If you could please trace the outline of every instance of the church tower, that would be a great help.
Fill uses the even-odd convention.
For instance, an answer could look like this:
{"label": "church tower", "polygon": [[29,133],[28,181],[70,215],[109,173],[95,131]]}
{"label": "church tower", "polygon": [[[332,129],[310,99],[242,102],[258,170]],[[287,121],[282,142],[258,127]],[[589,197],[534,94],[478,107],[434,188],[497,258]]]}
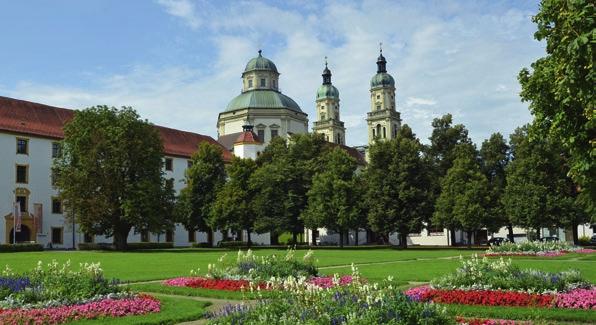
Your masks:
{"label": "church tower", "polygon": [[371,104],[371,111],[367,113],[367,117],[369,145],[371,145],[376,141],[384,141],[387,139],[391,139],[396,137],[401,124],[400,113],[396,111],[395,98],[395,82],[392,76],[386,72],[386,60],[382,53],[382,47],[377,62],[377,73],[373,77],[370,84]]}
{"label": "church tower", "polygon": [[325,60],[325,68],[322,75],[324,81],[317,91],[316,100],[316,105],[317,119],[314,123],[313,132],[316,133],[324,134],[327,141],[344,145],[345,143],[345,129],[344,124],[340,119],[339,92],[336,87],[332,85],[331,78],[331,72],[328,68],[327,64],[327,60]]}

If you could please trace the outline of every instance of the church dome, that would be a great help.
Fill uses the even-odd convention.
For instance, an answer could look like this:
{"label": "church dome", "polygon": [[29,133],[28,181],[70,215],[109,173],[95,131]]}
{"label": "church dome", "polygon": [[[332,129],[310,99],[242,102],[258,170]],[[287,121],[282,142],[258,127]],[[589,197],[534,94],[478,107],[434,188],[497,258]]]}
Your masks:
{"label": "church dome", "polygon": [[319,87],[319,88],[317,92],[316,99],[330,98],[335,99],[339,99],[339,92],[337,88],[331,84],[324,84]]}
{"label": "church dome", "polygon": [[251,59],[247,64],[245,68],[244,73],[257,70],[263,70],[278,73],[278,71],[274,63],[270,60],[262,56],[261,51],[260,49],[258,52],[259,53],[257,57]]}
{"label": "church dome", "polygon": [[227,106],[226,111],[232,111],[249,108],[274,109],[287,109],[302,113],[302,111],[296,102],[289,97],[284,95],[281,93],[273,90],[265,89],[257,89],[255,90],[245,92],[235,97]]}
{"label": "church dome", "polygon": [[392,86],[390,87],[395,87],[395,82],[393,77],[389,74],[385,72],[380,72],[373,76],[371,80],[370,85],[371,88],[383,87]]}

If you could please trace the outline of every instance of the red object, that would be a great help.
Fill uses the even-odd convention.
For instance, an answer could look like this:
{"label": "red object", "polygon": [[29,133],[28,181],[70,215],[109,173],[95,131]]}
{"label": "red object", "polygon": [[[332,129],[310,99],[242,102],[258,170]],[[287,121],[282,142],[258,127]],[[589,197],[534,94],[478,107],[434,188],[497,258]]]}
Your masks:
{"label": "red object", "polygon": [[[247,290],[250,288],[250,282],[246,280],[239,280],[217,279],[204,278],[198,277],[187,277],[185,278],[178,278],[167,280],[163,282],[163,285],[184,287],[199,288],[218,290],[234,291]],[[261,289],[266,289],[266,283],[260,283],[256,286]]]}
{"label": "red object", "polygon": [[[42,104],[0,96],[0,130],[22,134],[36,136],[53,139],[61,139],[64,137],[63,126],[73,118],[75,111],[70,109],[60,108]],[[228,162],[232,160],[232,154],[222,146],[216,140],[209,136],[173,129],[160,126],[155,126],[159,131],[164,147],[164,153],[167,155],[188,158],[197,150],[198,144],[205,141],[222,147],[224,160]]]}
{"label": "red object", "polygon": [[421,301],[430,301],[438,303],[474,305],[495,306],[513,306],[536,307],[552,307],[556,296],[547,294],[533,294],[522,292],[507,291],[487,290],[476,290],[472,291],[460,290],[441,290],[431,289],[421,294]]}

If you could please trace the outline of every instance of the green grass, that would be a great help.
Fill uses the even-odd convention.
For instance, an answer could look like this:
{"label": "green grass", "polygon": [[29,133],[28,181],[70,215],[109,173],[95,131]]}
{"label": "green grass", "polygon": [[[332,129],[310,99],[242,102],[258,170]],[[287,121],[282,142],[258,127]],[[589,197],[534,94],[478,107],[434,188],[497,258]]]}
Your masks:
{"label": "green grass", "polygon": [[245,298],[249,299],[255,297],[255,294],[251,294],[250,292],[244,292],[219,290],[215,290],[199,288],[179,287],[162,285],[161,283],[141,283],[137,284],[131,284],[129,287],[135,291],[143,292],[156,293],[185,296],[193,296],[213,298],[222,299],[241,300]]}
{"label": "green grass", "polygon": [[161,311],[158,313],[153,313],[142,315],[130,316],[115,318],[108,318],[88,320],[82,320],[69,323],[79,325],[97,325],[101,324],[118,325],[133,324],[137,325],[144,324],[174,324],[185,321],[200,319],[205,314],[205,307],[210,303],[197,301],[185,298],[180,298],[164,297],[158,297],[161,302]]}
{"label": "green grass", "polygon": [[596,311],[584,310],[562,309],[531,308],[521,307],[504,307],[482,306],[458,305],[444,305],[451,314],[464,317],[483,318],[505,319],[518,320],[529,320],[541,322],[570,322],[593,323],[596,321]]}

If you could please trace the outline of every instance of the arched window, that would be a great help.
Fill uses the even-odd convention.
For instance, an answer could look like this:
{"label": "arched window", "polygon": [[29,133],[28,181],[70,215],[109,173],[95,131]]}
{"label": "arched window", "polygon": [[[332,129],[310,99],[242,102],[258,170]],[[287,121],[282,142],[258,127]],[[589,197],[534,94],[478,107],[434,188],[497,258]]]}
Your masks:
{"label": "arched window", "polygon": [[383,138],[386,138],[386,129],[387,128],[383,127]]}
{"label": "arched window", "polygon": [[375,130],[373,127],[372,132],[373,139],[375,136]]}
{"label": "arched window", "polygon": [[377,124],[376,129],[376,133],[379,138],[381,135],[381,125],[379,124]]}
{"label": "arched window", "polygon": [[337,143],[340,144],[341,144],[341,136],[339,132],[337,135]]}

